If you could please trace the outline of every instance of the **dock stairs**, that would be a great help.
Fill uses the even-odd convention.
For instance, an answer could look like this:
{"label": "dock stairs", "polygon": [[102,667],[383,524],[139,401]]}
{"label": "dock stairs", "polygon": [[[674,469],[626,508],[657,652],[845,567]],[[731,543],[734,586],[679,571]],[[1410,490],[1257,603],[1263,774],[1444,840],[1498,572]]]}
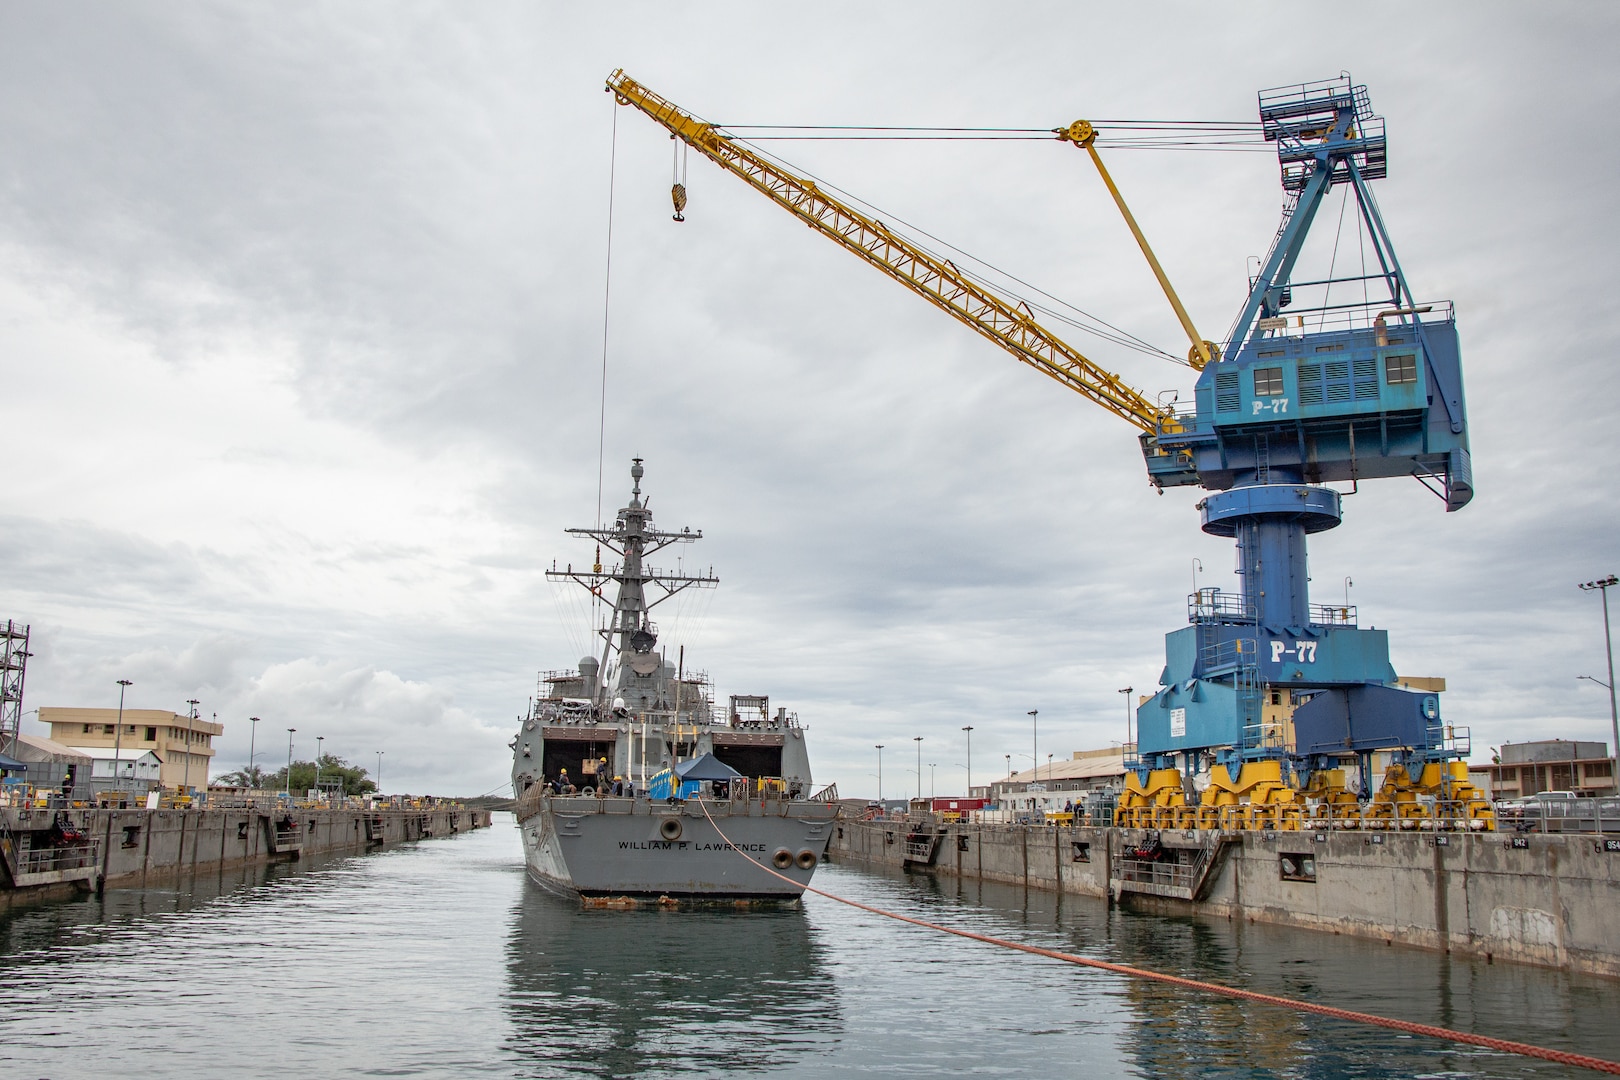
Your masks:
{"label": "dock stairs", "polygon": [[98,877],[100,843],[73,830],[63,831],[59,826],[48,830],[0,829],[0,865],[13,888],[73,882],[94,883]]}
{"label": "dock stairs", "polygon": [[905,839],[905,865],[910,866],[931,866],[935,864],[945,835],[944,831],[936,827],[931,830],[917,829],[908,832]]}
{"label": "dock stairs", "polygon": [[1129,894],[1150,895],[1192,901],[1203,900],[1216,876],[1229,847],[1240,842],[1242,837],[1218,830],[1193,846],[1181,847],[1165,845],[1161,832],[1146,831],[1138,843],[1125,845],[1113,854],[1110,882],[1115,897]]}

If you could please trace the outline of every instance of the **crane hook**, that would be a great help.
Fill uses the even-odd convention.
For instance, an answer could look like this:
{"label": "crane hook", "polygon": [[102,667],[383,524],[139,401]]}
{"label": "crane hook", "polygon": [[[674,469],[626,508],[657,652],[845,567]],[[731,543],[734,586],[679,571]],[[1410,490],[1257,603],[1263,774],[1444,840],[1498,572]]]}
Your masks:
{"label": "crane hook", "polygon": [[682,213],[687,203],[686,176],[686,142],[676,139],[674,146],[674,156],[672,166],[673,175],[671,192],[674,209],[673,221],[682,223],[685,219]]}

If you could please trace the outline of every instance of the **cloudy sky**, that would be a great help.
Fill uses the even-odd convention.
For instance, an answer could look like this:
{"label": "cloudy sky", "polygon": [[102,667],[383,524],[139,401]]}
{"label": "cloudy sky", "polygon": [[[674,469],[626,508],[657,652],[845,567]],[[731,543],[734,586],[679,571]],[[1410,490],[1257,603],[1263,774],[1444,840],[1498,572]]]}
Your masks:
{"label": "cloudy sky", "polygon": [[[1053,127],[1077,118],[1253,120],[1256,90],[1350,71],[1388,121],[1391,167],[1376,192],[1416,293],[1458,304],[1478,498],[1454,516],[1414,481],[1380,481],[1346,499],[1345,525],[1311,544],[1315,598],[1358,603],[1363,624],[1388,629],[1400,673],[1446,676],[1445,716],[1472,729],[1478,758],[1503,740],[1608,736],[1607,695],[1577,675],[1604,675],[1601,609],[1575,584],[1620,569],[1611,457],[1620,397],[1614,142],[1604,131],[1620,100],[1619,10],[1594,4],[1233,5],[920,4],[779,9],[753,5],[9,3],[0,6],[0,412],[5,434],[0,614],[34,627],[26,706],[116,704],[116,678],[132,678],[132,706],[181,709],[194,696],[226,725],[215,772],[246,763],[250,714],[272,763],[287,727],[369,767],[382,749],[387,788],[479,795],[507,782],[507,741],[541,670],[569,666],[588,645],[581,604],[542,576],[553,560],[587,562],[591,551],[560,531],[596,517],[610,163],[615,182],[607,350],[606,513],[624,501],[629,457],[643,456],[658,523],[707,532],[683,557],[720,574],[722,587],[663,614],[664,636],[727,692],[768,693],[811,726],[817,778],[874,795],[877,743],[885,743],[885,793],[915,784],[916,736],[941,794],[964,786],[968,724],[978,777],[1029,764],[1029,709],[1039,709],[1041,759],[1124,738],[1122,687],[1152,688],[1193,584],[1235,586],[1231,545],[1198,533],[1194,491],[1149,489],[1132,429],[1025,367],[810,232],[736,180],[694,156],[686,223],[670,221],[671,145],[661,130],[601,91],[614,67],[719,123]],[[1054,142],[816,142],[766,145],[893,215],[1178,355],[1186,343],[1085,156]],[[1244,299],[1246,262],[1268,246],[1282,202],[1274,157],[1264,153],[1118,151],[1110,164],[1204,335],[1220,336]],[[1149,393],[1192,386],[1187,369],[1074,334],[1074,344]]]}

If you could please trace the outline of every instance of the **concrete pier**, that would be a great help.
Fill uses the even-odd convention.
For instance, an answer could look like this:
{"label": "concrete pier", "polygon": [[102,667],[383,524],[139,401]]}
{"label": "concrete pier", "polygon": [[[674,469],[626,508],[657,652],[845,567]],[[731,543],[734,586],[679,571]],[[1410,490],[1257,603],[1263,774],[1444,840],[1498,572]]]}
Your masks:
{"label": "concrete pier", "polygon": [[1272,923],[1620,977],[1620,841],[1600,835],[1333,831],[1150,832],[1118,828],[951,824],[841,820],[828,847],[829,857],[1118,900],[1129,906]]}
{"label": "concrete pier", "polygon": [[427,808],[373,810],[254,807],[212,809],[130,810],[94,810],[0,809],[0,910],[104,887],[137,887],[176,876],[311,854],[356,851],[488,827],[491,819],[487,809],[442,805]]}

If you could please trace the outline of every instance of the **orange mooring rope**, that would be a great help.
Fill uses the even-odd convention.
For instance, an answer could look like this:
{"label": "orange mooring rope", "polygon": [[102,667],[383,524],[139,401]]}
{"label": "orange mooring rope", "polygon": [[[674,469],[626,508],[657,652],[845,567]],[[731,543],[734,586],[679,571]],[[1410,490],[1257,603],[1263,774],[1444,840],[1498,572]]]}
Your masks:
{"label": "orange mooring rope", "polygon": [[[943,933],[1129,977],[1153,981],[1214,994],[1391,1029],[1405,1033],[1452,1041],[1620,1076],[1620,1062],[1523,1043],[1365,1013],[1193,979],[1181,977],[1026,944],[948,926],[908,916],[840,896],[806,884],[804,889],[833,901],[877,915]],[[731,849],[773,876],[794,886],[800,884],[734,847],[700,800],[706,817]]]}

